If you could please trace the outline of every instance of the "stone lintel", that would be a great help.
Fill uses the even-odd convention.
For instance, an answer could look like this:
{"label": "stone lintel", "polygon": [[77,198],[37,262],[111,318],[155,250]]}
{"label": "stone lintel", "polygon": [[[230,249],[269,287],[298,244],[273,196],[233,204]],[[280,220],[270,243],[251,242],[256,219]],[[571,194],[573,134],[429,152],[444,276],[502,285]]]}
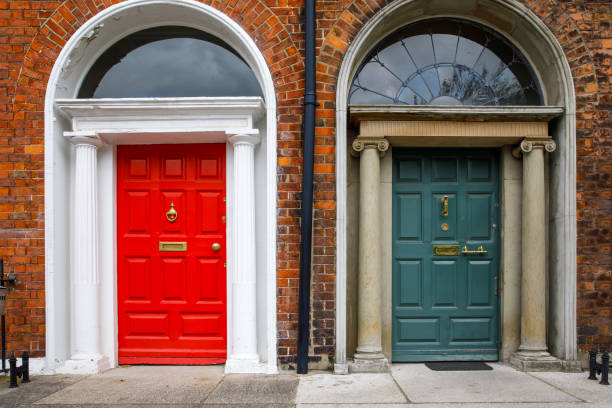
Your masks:
{"label": "stone lintel", "polygon": [[526,139],[548,139],[548,124],[544,122],[525,122],[517,121],[495,122],[478,122],[431,120],[364,120],[359,123],[359,138],[386,138],[393,146],[416,147],[473,147],[499,147],[509,144],[517,144]]}

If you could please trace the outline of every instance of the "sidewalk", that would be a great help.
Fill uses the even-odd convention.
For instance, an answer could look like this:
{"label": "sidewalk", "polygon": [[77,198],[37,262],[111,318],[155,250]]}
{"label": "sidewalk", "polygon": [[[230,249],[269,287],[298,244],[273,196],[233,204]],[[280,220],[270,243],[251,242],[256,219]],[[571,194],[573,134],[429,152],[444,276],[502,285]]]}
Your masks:
{"label": "sidewalk", "polygon": [[422,364],[394,364],[390,374],[355,374],[342,376],[319,372],[303,376],[288,372],[277,375],[253,375],[241,374],[223,375],[223,366],[138,366],[114,369],[96,376],[71,376],[61,375],[32,377],[32,383],[20,385],[18,389],[8,389],[8,378],[0,379],[0,407],[31,407],[35,408],[68,407],[105,407],[140,408],[144,406],[155,408],[229,407],[312,408],[316,407],[331,408],[357,407],[412,408],[456,407],[467,408],[538,408],[595,408],[612,407],[612,386],[604,386],[586,379],[588,373],[522,373],[501,364],[493,363],[494,371],[439,372],[430,370]]}

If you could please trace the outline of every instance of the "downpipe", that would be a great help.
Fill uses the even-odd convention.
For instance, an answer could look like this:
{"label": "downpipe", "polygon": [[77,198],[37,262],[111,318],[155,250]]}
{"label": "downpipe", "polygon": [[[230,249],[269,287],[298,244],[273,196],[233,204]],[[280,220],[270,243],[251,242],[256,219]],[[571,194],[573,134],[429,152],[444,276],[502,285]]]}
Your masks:
{"label": "downpipe", "polygon": [[308,371],[308,356],[310,327],[310,295],[311,273],[312,239],[313,176],[315,113],[316,104],[315,57],[315,0],[306,0],[305,5],[305,84],[303,128],[304,132],[303,143],[303,162],[301,236],[300,257],[299,311],[298,324],[297,373],[305,375]]}

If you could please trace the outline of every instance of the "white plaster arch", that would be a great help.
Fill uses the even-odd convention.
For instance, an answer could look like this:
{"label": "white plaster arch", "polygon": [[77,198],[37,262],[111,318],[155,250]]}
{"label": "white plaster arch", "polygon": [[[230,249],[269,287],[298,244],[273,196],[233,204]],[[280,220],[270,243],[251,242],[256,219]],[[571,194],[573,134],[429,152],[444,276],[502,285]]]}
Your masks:
{"label": "white plaster arch", "polygon": [[[83,24],[64,46],[51,71],[45,98],[45,274],[46,296],[46,363],[43,371],[52,373],[59,369],[70,353],[70,287],[69,283],[70,257],[70,201],[72,180],[71,161],[74,151],[62,133],[70,128],[69,120],[59,115],[56,100],[75,98],[82,80],[91,66],[105,50],[120,39],[136,31],[160,25],[182,25],[205,31],[222,39],[238,53],[252,69],[263,91],[265,115],[256,125],[263,140],[256,153],[255,170],[260,177],[256,182],[262,192],[257,205],[258,228],[261,234],[257,238],[258,270],[257,274],[258,314],[266,317],[258,320],[259,355],[262,362],[258,370],[270,373],[277,372],[276,339],[276,98],[273,80],[266,61],[254,40],[241,26],[226,15],[210,6],[191,0],[129,0],[105,9]],[[115,170],[115,147],[109,146],[99,153],[99,195],[101,208],[111,207],[99,216],[99,225],[110,224],[107,215],[112,218],[113,227],[100,229],[100,274],[111,274],[113,279],[102,281],[102,347],[112,366],[116,365],[116,346],[117,328],[116,305],[116,207],[114,184]],[[229,192],[230,179],[228,175],[228,212],[232,204]],[[228,168],[232,157],[228,146]]]}
{"label": "white plaster arch", "polygon": [[550,308],[556,310],[549,324],[550,353],[564,360],[575,360],[577,355],[576,310],[576,157],[575,96],[571,70],[562,48],[552,32],[534,13],[515,0],[472,0],[464,1],[442,0],[397,0],[385,7],[368,20],[352,40],[340,67],[336,90],[336,164],[337,218],[336,232],[337,252],[336,269],[337,273],[336,296],[336,372],[342,373],[347,371],[347,167],[347,130],[348,94],[352,80],[360,64],[367,54],[379,41],[401,27],[420,20],[437,17],[454,17],[479,22],[502,34],[521,50],[531,64],[542,86],[546,104],[564,107],[564,114],[551,125],[551,132],[559,147],[555,155],[551,156],[549,232],[550,236],[549,263],[551,282],[549,298]]}

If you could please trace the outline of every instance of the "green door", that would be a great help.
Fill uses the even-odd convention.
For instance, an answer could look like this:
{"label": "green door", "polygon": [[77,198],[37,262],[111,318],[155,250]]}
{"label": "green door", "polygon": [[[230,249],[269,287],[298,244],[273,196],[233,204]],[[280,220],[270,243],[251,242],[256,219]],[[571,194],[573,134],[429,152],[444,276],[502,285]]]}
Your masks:
{"label": "green door", "polygon": [[[498,360],[499,318],[498,306],[499,234],[499,196],[498,155],[496,151],[480,149],[393,149],[393,290],[392,359],[396,362],[455,360]],[[462,253],[466,250],[477,253]]]}

